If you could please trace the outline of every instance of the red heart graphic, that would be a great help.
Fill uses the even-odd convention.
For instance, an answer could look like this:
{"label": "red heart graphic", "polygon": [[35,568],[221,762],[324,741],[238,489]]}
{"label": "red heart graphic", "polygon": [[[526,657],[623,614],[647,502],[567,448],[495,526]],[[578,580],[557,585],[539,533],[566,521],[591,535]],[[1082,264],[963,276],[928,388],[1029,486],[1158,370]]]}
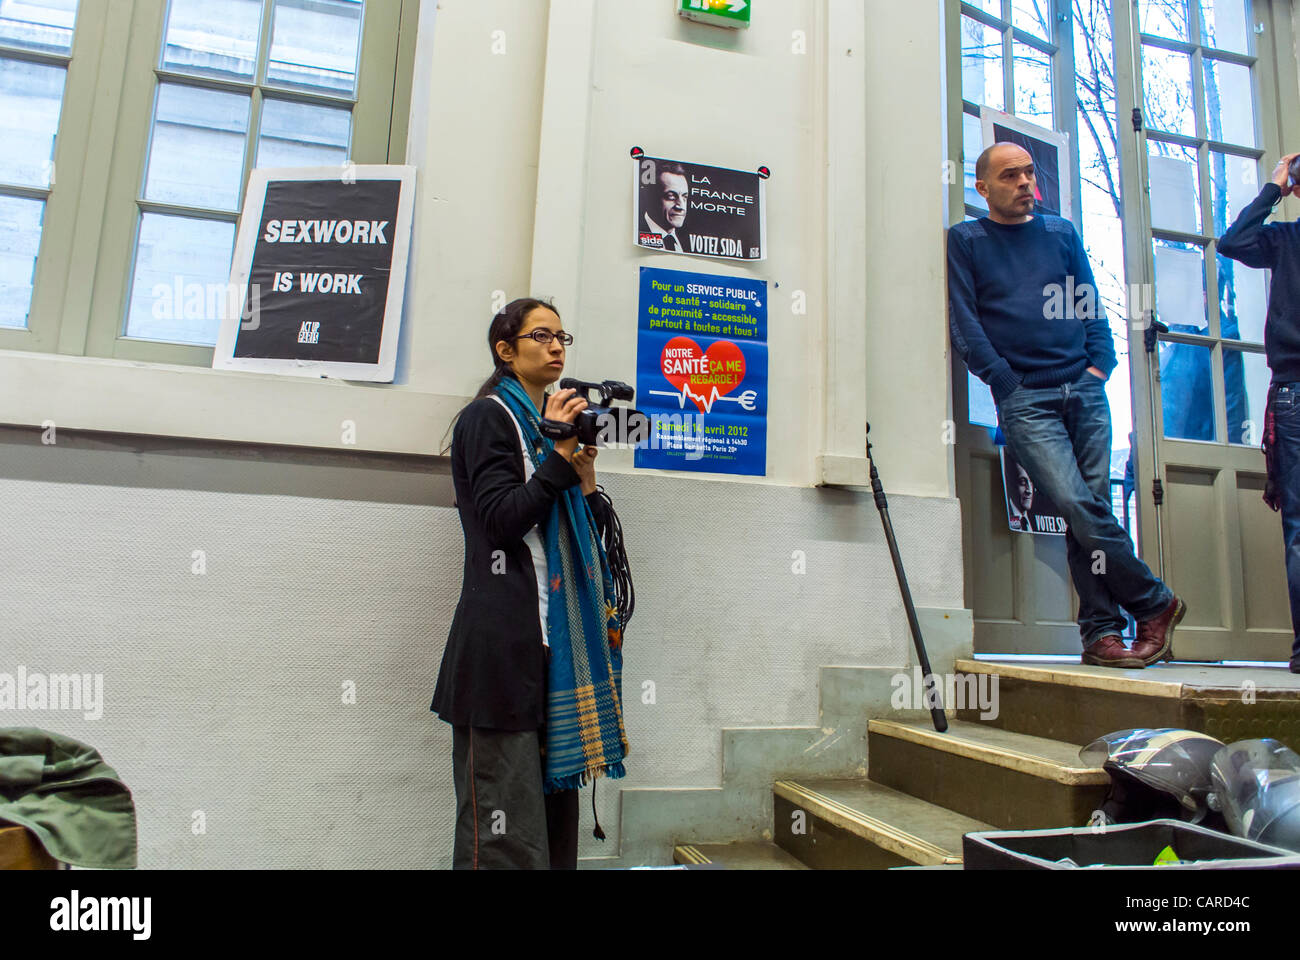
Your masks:
{"label": "red heart graphic", "polygon": [[725,395],[734,389],[743,381],[746,369],[744,355],[735,342],[724,340],[715,341],[703,354],[695,341],[687,337],[675,337],[666,344],[661,355],[661,372],[677,391],[688,390],[690,397],[702,413],[706,412],[716,398]]}

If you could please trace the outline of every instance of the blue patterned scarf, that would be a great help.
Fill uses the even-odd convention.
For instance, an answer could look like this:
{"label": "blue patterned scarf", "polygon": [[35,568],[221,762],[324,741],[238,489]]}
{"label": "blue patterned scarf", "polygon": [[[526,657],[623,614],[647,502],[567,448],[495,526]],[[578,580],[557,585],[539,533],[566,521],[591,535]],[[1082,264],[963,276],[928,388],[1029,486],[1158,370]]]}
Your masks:
{"label": "blue patterned scarf", "polygon": [[[628,750],[621,705],[622,636],[607,557],[596,533],[596,522],[578,485],[561,492],[540,527],[546,553],[549,581],[547,629],[551,655],[547,681],[544,793],[580,788],[593,778],[625,776],[623,760]],[[516,418],[535,469],[554,451],[554,443],[540,433],[540,413],[517,380],[507,375],[495,390]]]}

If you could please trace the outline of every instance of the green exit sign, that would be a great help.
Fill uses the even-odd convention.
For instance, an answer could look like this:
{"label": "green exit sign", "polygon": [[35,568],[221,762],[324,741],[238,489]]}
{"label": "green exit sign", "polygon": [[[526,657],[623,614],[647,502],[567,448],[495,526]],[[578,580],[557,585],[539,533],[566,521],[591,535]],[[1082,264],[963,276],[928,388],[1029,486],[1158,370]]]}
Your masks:
{"label": "green exit sign", "polygon": [[750,24],[751,3],[747,0],[680,0],[680,15],[688,19],[722,27],[735,28],[748,28]]}

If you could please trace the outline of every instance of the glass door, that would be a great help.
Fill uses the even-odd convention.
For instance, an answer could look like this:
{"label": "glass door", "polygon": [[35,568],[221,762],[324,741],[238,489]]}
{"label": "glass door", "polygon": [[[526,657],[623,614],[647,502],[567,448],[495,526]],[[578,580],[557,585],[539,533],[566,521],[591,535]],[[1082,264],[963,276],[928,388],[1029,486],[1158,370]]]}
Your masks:
{"label": "glass door", "polygon": [[1180,660],[1284,659],[1291,642],[1279,519],[1263,504],[1264,462],[1259,448],[1269,376],[1262,345],[1269,276],[1218,256],[1216,240],[1260,190],[1281,151],[1274,91],[1273,25],[1269,0],[1116,0],[1114,12],[1118,120],[1132,122],[1122,140],[1124,231],[1132,317],[1134,416],[1139,442],[1137,481],[1146,559],[1189,604],[1175,647]]}

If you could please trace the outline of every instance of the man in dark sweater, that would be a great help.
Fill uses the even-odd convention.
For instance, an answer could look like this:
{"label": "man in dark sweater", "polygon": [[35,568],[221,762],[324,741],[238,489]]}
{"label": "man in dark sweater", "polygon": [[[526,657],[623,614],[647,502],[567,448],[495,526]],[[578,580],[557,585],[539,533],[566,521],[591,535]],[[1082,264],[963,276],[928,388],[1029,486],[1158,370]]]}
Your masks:
{"label": "man in dark sweater", "polygon": [[[976,166],[976,188],[989,205],[989,217],[953,225],[947,238],[951,341],[972,372],[991,386],[1006,441],[1036,487],[1057,504],[1068,524],[1067,555],[1071,576],[1080,598],[1079,621],[1085,664],[1140,668],[1173,656],[1172,636],[1187,607],[1134,553],[1132,544],[1110,506],[1111,423],[1104,383],[1117,364],[1113,341],[1081,240],[1068,220],[1034,211],[1036,185],[1032,157],[1016,144],[1000,143],[983,152]],[[1123,605],[1139,624],[1132,649],[1122,642]]]}
{"label": "man in dark sweater", "polygon": [[1289,165],[1299,154],[1290,154],[1279,161],[1271,180],[1217,243],[1218,253],[1254,268],[1273,270],[1264,334],[1266,359],[1272,374],[1265,415],[1264,442],[1268,480],[1264,497],[1271,507],[1281,510],[1288,586],[1294,635],[1290,659],[1290,671],[1300,674],[1300,403],[1296,403],[1300,392],[1300,223],[1264,223],[1279,201],[1290,194],[1300,196],[1300,189],[1290,180]]}

